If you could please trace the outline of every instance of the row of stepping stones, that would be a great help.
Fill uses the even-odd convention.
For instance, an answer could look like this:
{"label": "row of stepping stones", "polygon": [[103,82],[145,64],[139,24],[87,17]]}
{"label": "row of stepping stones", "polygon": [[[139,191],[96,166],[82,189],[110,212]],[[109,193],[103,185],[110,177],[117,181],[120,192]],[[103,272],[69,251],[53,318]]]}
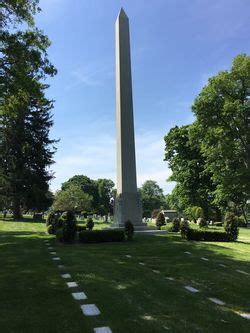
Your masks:
{"label": "row of stepping stones", "polygon": [[[217,298],[213,297],[208,297],[208,300],[218,305],[222,306],[226,304],[225,302]],[[185,285],[187,286],[183,286],[186,290],[192,293],[198,293],[201,291],[189,285]],[[250,313],[244,313],[236,311],[233,312],[235,313],[246,319],[250,319]],[[174,281],[176,280],[172,277],[167,276],[167,277],[164,278],[170,281]],[[248,273],[240,270],[235,270],[238,272],[245,275],[249,275]],[[160,274],[162,273],[158,270],[154,269],[151,271],[154,272],[156,274]],[[205,261],[209,261],[209,259],[205,257],[201,257],[201,260]],[[142,266],[146,266],[146,263],[142,262],[138,262],[138,264]],[[127,258],[132,258],[132,255],[128,254],[124,256]],[[226,267],[227,266],[223,264],[219,264],[219,266],[224,267]],[[187,251],[183,252],[191,255],[191,252]]]}
{"label": "row of stepping stones", "polygon": [[[81,303],[80,308],[82,312],[85,316],[95,316],[100,315],[101,312],[95,304],[82,304]],[[61,262],[61,258],[57,256],[56,252],[48,240],[45,240],[44,242],[48,249],[52,257],[52,260],[57,262]],[[72,292],[71,294],[74,300],[79,301],[86,300],[87,298],[86,294],[84,292],[80,291],[81,292]],[[95,333],[112,333],[111,329],[108,327],[97,327],[93,329]],[[68,288],[75,288],[79,287],[77,283],[73,281],[66,281]],[[72,279],[72,275],[68,273],[64,273],[60,275],[63,279],[68,280]],[[61,270],[65,270],[67,268],[63,265],[59,263],[57,267]]]}

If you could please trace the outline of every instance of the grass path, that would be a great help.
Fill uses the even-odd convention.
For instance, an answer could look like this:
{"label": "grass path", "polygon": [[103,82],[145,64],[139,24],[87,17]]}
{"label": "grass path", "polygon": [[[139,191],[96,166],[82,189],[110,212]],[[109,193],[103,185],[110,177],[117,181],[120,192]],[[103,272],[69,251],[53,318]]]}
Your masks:
{"label": "grass path", "polygon": [[[172,234],[157,236],[139,236],[129,243],[82,245],[84,244],[66,245],[57,244],[53,238],[50,242],[66,267],[65,272],[70,273],[79,286],[78,290],[86,293],[89,298],[81,303],[73,300],[71,291],[61,277],[56,263],[52,259],[42,239],[51,239],[44,232],[44,223],[0,222],[0,287],[1,291],[0,314],[0,322],[1,332],[93,332],[93,327],[110,326],[113,332],[124,332],[149,333],[170,331],[179,332],[249,332],[250,321],[237,315],[232,311],[250,312],[249,282],[250,276],[241,274],[235,270],[240,270],[250,274],[250,230],[241,230],[239,243],[211,243],[182,241],[178,235]],[[102,314],[96,317],[83,317],[78,304],[96,303]],[[209,301],[207,297],[214,297],[225,301],[225,306],[218,306]],[[195,295],[184,288],[187,284],[199,290]],[[201,257],[209,258],[209,261],[202,261]],[[174,281],[167,280],[166,277],[173,277]],[[220,264],[227,266],[221,268]],[[143,262],[144,266],[138,263]]]}

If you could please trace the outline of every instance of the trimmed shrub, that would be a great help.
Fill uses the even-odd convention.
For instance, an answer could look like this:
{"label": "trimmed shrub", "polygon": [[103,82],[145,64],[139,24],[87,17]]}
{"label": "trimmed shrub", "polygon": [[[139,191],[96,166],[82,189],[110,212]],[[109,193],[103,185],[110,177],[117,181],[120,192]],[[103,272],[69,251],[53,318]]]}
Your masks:
{"label": "trimmed shrub", "polygon": [[[56,237],[62,242],[70,243],[73,242],[76,234],[76,221],[74,213],[72,211],[68,211],[68,212],[63,213],[59,221],[60,227],[59,224],[56,231],[56,235],[58,233],[60,234]],[[62,229],[62,236],[60,236],[61,232],[60,229]]]}
{"label": "trimmed shrub", "polygon": [[204,241],[211,241],[226,242],[230,240],[227,233],[226,232],[216,231],[205,230],[191,229],[191,228],[187,230],[186,236],[187,240]]}
{"label": "trimmed shrub", "polygon": [[94,227],[94,223],[92,218],[88,218],[86,226],[86,229],[91,230],[93,230]]}
{"label": "trimmed shrub", "polygon": [[157,216],[156,221],[156,225],[158,230],[159,229],[160,231],[161,227],[161,226],[165,225],[165,219],[164,214],[160,212]]}
{"label": "trimmed shrub", "polygon": [[180,222],[180,230],[182,238],[185,239],[188,231],[190,227],[189,226],[188,222],[185,218],[184,220]]}
{"label": "trimmed shrub", "polygon": [[131,240],[133,238],[134,232],[134,227],[130,220],[129,220],[125,222],[125,228],[124,230],[125,236],[127,240]]}
{"label": "trimmed shrub", "polygon": [[176,217],[173,221],[172,227],[170,231],[175,232],[179,232],[180,228],[180,220],[177,218]]}
{"label": "trimmed shrub", "polygon": [[96,230],[92,231],[86,230],[87,231],[83,231],[79,232],[79,241],[83,243],[90,243],[109,242],[120,242],[125,240],[125,236],[124,231],[120,230]]}
{"label": "trimmed shrub", "polygon": [[225,216],[224,223],[225,226],[224,227],[226,232],[228,236],[231,241],[236,241],[238,237],[239,231],[238,225],[237,218],[234,213],[230,212],[227,212]]}
{"label": "trimmed shrub", "polygon": [[207,227],[207,223],[205,219],[201,217],[199,217],[197,221],[197,225],[198,224],[200,228]]}

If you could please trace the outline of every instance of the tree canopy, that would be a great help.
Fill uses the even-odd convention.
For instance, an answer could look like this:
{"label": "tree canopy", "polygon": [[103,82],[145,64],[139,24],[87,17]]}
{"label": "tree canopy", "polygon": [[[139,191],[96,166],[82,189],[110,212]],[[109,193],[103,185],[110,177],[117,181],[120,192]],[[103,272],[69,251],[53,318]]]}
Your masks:
{"label": "tree canopy", "polygon": [[205,216],[211,215],[211,210],[222,211],[228,207],[244,212],[244,207],[247,199],[250,195],[249,149],[250,109],[250,56],[240,55],[234,59],[231,71],[222,71],[217,75],[209,79],[208,83],[195,100],[192,108],[196,118],[193,124],[185,126],[172,128],[165,138],[165,159],[168,163],[172,171],[170,179],[176,181],[177,185],[173,192],[175,202],[181,210],[190,206],[198,206],[203,208]]}
{"label": "tree canopy", "polygon": [[71,177],[68,181],[64,182],[61,187],[62,191],[67,190],[72,184],[77,186],[85,193],[92,197],[91,207],[93,211],[99,214],[103,215],[107,215],[110,211],[111,207],[110,206],[110,200],[112,196],[112,192],[114,187],[114,182],[109,179],[100,179],[94,180],[84,175],[76,175]]}
{"label": "tree canopy", "polygon": [[[35,28],[33,16],[38,9],[38,1],[14,0],[0,1],[1,9],[1,43],[0,50],[1,54],[0,67],[0,164],[1,174],[5,184],[2,188],[2,195],[7,195],[16,219],[21,216],[21,208],[46,209],[46,197],[48,197],[49,181],[53,176],[48,168],[53,162],[56,141],[50,138],[49,131],[53,124],[51,110],[53,106],[53,101],[46,98],[45,93],[48,86],[45,82],[45,78],[56,75],[56,70],[48,59],[47,50],[50,44],[48,37],[41,31]],[[16,25],[25,21],[30,25],[30,29],[25,29],[24,25]]]}
{"label": "tree canopy", "polygon": [[147,217],[151,217],[151,214],[153,210],[162,208],[164,206],[165,202],[165,198],[163,194],[163,191],[155,181],[151,180],[148,180],[144,182],[139,190],[141,196],[143,212],[143,216]]}

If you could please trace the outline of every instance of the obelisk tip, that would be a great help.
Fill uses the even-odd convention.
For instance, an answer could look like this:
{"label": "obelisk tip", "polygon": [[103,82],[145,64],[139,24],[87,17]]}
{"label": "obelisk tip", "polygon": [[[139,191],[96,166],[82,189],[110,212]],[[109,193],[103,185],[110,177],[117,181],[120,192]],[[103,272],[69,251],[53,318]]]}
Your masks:
{"label": "obelisk tip", "polygon": [[123,8],[121,8],[118,15],[119,18],[125,18],[123,17],[128,18]]}

